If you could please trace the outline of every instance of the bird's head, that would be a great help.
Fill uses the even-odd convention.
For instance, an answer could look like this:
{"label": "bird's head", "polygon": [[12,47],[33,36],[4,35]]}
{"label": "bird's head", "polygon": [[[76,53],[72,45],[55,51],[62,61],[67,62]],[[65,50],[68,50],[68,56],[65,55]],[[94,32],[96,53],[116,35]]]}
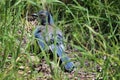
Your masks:
{"label": "bird's head", "polygon": [[54,23],[52,16],[50,13],[50,12],[43,10],[39,11],[37,14],[33,14],[31,15],[38,18],[39,21],[40,19],[41,25],[47,25],[45,24],[53,25]]}

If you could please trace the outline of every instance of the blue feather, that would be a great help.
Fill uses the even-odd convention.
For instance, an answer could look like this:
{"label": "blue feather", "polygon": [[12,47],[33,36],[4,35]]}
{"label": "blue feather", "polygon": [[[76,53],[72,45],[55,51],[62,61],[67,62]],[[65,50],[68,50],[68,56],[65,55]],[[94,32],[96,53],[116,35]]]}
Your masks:
{"label": "blue feather", "polygon": [[45,48],[45,44],[44,39],[40,32],[40,30],[41,32],[40,27],[37,27],[34,31],[34,35],[37,40],[39,47],[44,50]]}
{"label": "blue feather", "polygon": [[58,56],[64,65],[65,70],[67,71],[71,71],[72,70],[74,66],[73,62],[71,62],[69,57],[66,55],[64,50],[61,45],[55,45],[53,44],[49,46],[51,51],[54,52],[55,49]]}

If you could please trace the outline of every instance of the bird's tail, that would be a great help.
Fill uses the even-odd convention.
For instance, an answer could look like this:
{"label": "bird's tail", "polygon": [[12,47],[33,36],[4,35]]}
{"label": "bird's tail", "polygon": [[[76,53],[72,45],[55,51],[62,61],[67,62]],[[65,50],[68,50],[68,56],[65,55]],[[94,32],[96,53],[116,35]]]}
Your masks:
{"label": "bird's tail", "polygon": [[74,66],[73,62],[70,61],[70,59],[65,52],[63,48],[63,47],[62,43],[61,45],[55,45],[53,44],[49,46],[51,51],[54,52],[56,50],[57,55],[60,59],[60,60],[64,66],[65,71],[68,71],[69,72],[73,70]]}

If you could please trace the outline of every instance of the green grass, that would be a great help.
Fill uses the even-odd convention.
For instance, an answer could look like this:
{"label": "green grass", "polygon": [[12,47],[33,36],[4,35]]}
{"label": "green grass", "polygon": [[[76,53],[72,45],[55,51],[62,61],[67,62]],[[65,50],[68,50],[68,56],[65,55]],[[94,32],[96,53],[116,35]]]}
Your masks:
{"label": "green grass", "polygon": [[[73,60],[74,62],[78,62],[81,64],[77,65],[77,69],[74,75],[77,76],[77,71],[96,73],[96,79],[102,78],[104,80],[119,80],[120,78],[120,72],[119,74],[120,66],[120,1],[118,0],[77,0],[70,1],[73,3],[67,4],[57,0],[42,0],[44,1],[36,0],[4,0],[0,0],[0,56],[0,80],[26,80],[24,79],[32,80],[36,80],[37,77],[44,77],[44,76],[42,72],[38,73],[32,68],[33,65],[38,64],[40,63],[36,60],[32,63],[30,56],[31,55],[28,49],[33,42],[35,41],[33,35],[31,36],[29,35],[33,33],[34,28],[32,28],[32,32],[27,32],[26,29],[25,25],[27,24],[26,21],[25,17],[30,14],[38,11],[42,9],[45,9],[46,5],[47,5],[49,12],[50,10],[55,20],[55,24],[65,33],[66,44],[69,44],[72,48],[72,50],[76,49],[78,51],[72,51],[70,55],[73,56]],[[53,69],[52,79],[57,80],[67,80],[70,78],[65,76],[64,77],[64,72],[60,71],[59,67],[57,66],[56,66],[54,70]],[[36,44],[35,45],[35,50],[33,51],[34,55],[35,55],[40,59],[44,56],[46,61],[50,67],[52,62],[53,65],[58,65],[59,64],[55,61],[51,62],[50,60],[44,51],[40,54],[36,54],[38,50],[37,48],[38,48]],[[22,74],[19,73],[19,67],[21,66],[25,66],[24,70]],[[96,67],[98,65],[102,68],[101,72],[97,72]],[[27,37],[27,42],[25,45],[23,42],[23,37]],[[85,63],[87,60],[90,64],[90,66],[86,66]],[[26,75],[27,71],[31,71],[31,73]]]}

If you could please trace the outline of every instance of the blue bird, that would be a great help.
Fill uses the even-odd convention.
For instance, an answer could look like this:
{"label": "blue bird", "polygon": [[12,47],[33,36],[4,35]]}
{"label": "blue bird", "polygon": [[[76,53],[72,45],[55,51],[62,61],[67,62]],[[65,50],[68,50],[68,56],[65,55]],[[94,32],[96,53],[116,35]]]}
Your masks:
{"label": "blue bird", "polygon": [[[60,60],[64,66],[63,66],[65,71],[68,71],[69,72],[73,70],[74,66],[73,62],[70,61],[70,59],[65,52],[64,44],[63,40],[63,36],[61,30],[59,28],[55,27],[53,19],[50,13],[50,12],[42,10],[40,11],[36,14],[31,15],[34,16],[36,16],[40,22],[41,25],[37,26],[34,32],[34,35],[37,40],[39,47],[44,50],[46,49],[46,43],[47,45],[48,46],[50,51],[51,51],[53,54],[55,50],[57,52],[55,52],[60,59]],[[55,42],[56,44],[56,45],[54,44]]]}

